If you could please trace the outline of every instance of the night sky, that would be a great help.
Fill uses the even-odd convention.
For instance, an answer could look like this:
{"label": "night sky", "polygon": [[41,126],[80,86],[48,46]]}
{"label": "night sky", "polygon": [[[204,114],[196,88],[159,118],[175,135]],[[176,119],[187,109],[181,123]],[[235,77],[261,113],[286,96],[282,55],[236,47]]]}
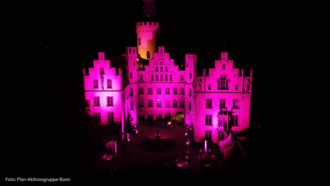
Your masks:
{"label": "night sky", "polygon": [[[219,59],[220,53],[223,49],[223,42],[226,41],[230,59],[234,59],[234,68],[254,69],[252,92],[253,90],[251,116],[253,121],[261,124],[266,127],[267,122],[273,122],[274,115],[288,103],[301,105],[300,99],[289,99],[295,90],[299,90],[304,80],[295,74],[306,74],[301,61],[314,55],[319,56],[314,50],[322,45],[310,44],[319,38],[321,42],[325,45],[321,31],[328,22],[320,19],[326,17],[317,3],[309,4],[301,2],[294,4],[272,4],[267,2],[259,3],[244,1],[238,3],[217,1],[178,1],[170,0],[162,1],[156,0],[156,18],[163,24],[164,28],[162,35],[166,52],[170,52],[170,58],[174,58],[177,65],[184,60],[185,53],[197,53],[197,66],[199,70],[209,67],[214,67],[214,60]],[[97,59],[97,54],[101,41],[107,56],[115,56],[124,53],[126,46],[136,46],[135,22],[142,21],[143,0],[95,1],[57,1],[53,0],[41,1],[10,1],[0,1],[2,43],[6,47],[2,52],[8,58],[3,58],[2,66],[10,66],[3,74],[17,82],[6,86],[14,89],[13,93],[5,92],[26,101],[28,110],[34,110],[33,114],[38,115],[39,107],[33,103],[36,99],[42,102],[45,95],[59,87],[65,87],[75,94],[83,93],[82,76],[81,68],[92,67],[93,59]],[[277,131],[265,136],[268,140],[271,136],[279,136]],[[281,117],[277,120],[289,122]],[[22,90],[26,91],[22,97]],[[272,140],[272,145],[277,142]]]}

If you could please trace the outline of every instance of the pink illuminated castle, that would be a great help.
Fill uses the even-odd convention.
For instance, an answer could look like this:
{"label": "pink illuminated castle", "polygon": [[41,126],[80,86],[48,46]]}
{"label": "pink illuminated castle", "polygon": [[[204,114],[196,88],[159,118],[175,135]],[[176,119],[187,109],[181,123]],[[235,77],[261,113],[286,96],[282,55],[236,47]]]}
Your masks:
{"label": "pink illuminated castle", "polygon": [[244,76],[244,69],[234,68],[234,61],[228,58],[228,52],[220,52],[220,60],[215,60],[215,68],[203,69],[203,76],[197,76],[197,54],[186,54],[184,63],[176,66],[164,46],[157,46],[159,34],[159,23],[154,21],[155,17],[155,0],[144,0],[143,14],[147,21],[136,23],[137,46],[127,47],[125,55],[126,61],[125,68],[112,67],[111,61],[105,58],[105,52],[98,52],[98,59],[93,61],[93,68],[83,69],[85,97],[90,104],[90,114],[96,116],[101,124],[122,123],[122,133],[125,134],[124,125],[128,118],[134,129],[141,120],[155,120],[160,119],[175,120],[179,113],[183,115],[185,124],[191,127],[194,132],[194,138],[198,143],[206,139],[218,143],[226,139],[229,135],[243,130],[249,127],[252,83],[252,68],[249,76]]}

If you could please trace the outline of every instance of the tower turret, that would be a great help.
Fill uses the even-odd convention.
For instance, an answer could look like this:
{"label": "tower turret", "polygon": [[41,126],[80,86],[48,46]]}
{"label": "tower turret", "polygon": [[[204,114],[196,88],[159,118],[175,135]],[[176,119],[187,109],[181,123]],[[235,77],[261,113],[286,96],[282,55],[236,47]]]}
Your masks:
{"label": "tower turret", "polygon": [[157,50],[157,39],[159,36],[158,30],[159,26],[159,23],[154,21],[155,19],[155,5],[154,7],[155,0],[144,0],[143,13],[144,18],[147,22],[138,22],[136,23],[137,43],[138,54],[139,54],[141,58],[146,59],[154,58],[154,54]]}

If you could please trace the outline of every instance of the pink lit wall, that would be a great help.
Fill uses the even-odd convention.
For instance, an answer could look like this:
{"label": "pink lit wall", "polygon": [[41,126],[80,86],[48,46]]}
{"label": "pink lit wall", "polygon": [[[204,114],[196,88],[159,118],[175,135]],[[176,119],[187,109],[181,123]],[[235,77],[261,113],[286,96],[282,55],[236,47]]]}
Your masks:
{"label": "pink lit wall", "polygon": [[[218,125],[220,117],[228,118],[228,124],[227,129],[229,128],[233,131],[241,131],[249,126],[250,114],[251,90],[252,86],[252,68],[250,74],[251,76],[245,77],[243,69],[241,71],[242,75],[239,77],[239,69],[233,67],[234,63],[233,60],[228,60],[228,52],[221,52],[221,60],[215,60],[215,68],[210,68],[208,77],[206,74],[206,69],[203,70],[203,76],[196,76],[194,81],[195,93],[195,107],[196,111],[195,140],[200,141],[205,137],[205,131],[211,131],[211,138],[213,142],[218,142],[218,132],[224,130],[224,127],[219,127]],[[225,106],[222,110],[232,111],[232,115],[238,117],[237,126],[233,126],[233,118],[229,115],[220,115],[220,99],[225,100]],[[218,89],[218,81],[221,80],[221,75],[225,75],[228,81],[226,81],[228,89]],[[239,101],[239,108],[233,108],[233,100],[235,99]],[[206,115],[211,116],[211,125],[206,125]],[[211,108],[207,108],[207,101],[211,99]],[[249,90],[245,89],[249,83]],[[250,78],[250,81],[246,80]]]}

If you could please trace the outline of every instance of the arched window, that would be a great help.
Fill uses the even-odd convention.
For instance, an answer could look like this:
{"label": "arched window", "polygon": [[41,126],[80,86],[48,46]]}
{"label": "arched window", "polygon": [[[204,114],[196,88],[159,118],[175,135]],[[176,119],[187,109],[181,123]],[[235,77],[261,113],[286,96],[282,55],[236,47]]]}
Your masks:
{"label": "arched window", "polygon": [[163,67],[160,67],[160,72],[163,72]]}
{"label": "arched window", "polygon": [[158,75],[156,75],[156,81],[158,81]]}
{"label": "arched window", "polygon": [[139,45],[141,45],[141,38],[139,38]]}
{"label": "arched window", "polygon": [[150,58],[150,53],[151,52],[147,51],[147,58]]}
{"label": "arched window", "polygon": [[160,80],[161,81],[163,81],[163,75],[161,73]]}
{"label": "arched window", "polygon": [[166,73],[165,77],[165,81],[168,81],[168,77]]}
{"label": "arched window", "polygon": [[165,68],[165,72],[168,72],[168,68],[166,66]]}
{"label": "arched window", "polygon": [[156,72],[158,72],[158,67],[156,67]]}

